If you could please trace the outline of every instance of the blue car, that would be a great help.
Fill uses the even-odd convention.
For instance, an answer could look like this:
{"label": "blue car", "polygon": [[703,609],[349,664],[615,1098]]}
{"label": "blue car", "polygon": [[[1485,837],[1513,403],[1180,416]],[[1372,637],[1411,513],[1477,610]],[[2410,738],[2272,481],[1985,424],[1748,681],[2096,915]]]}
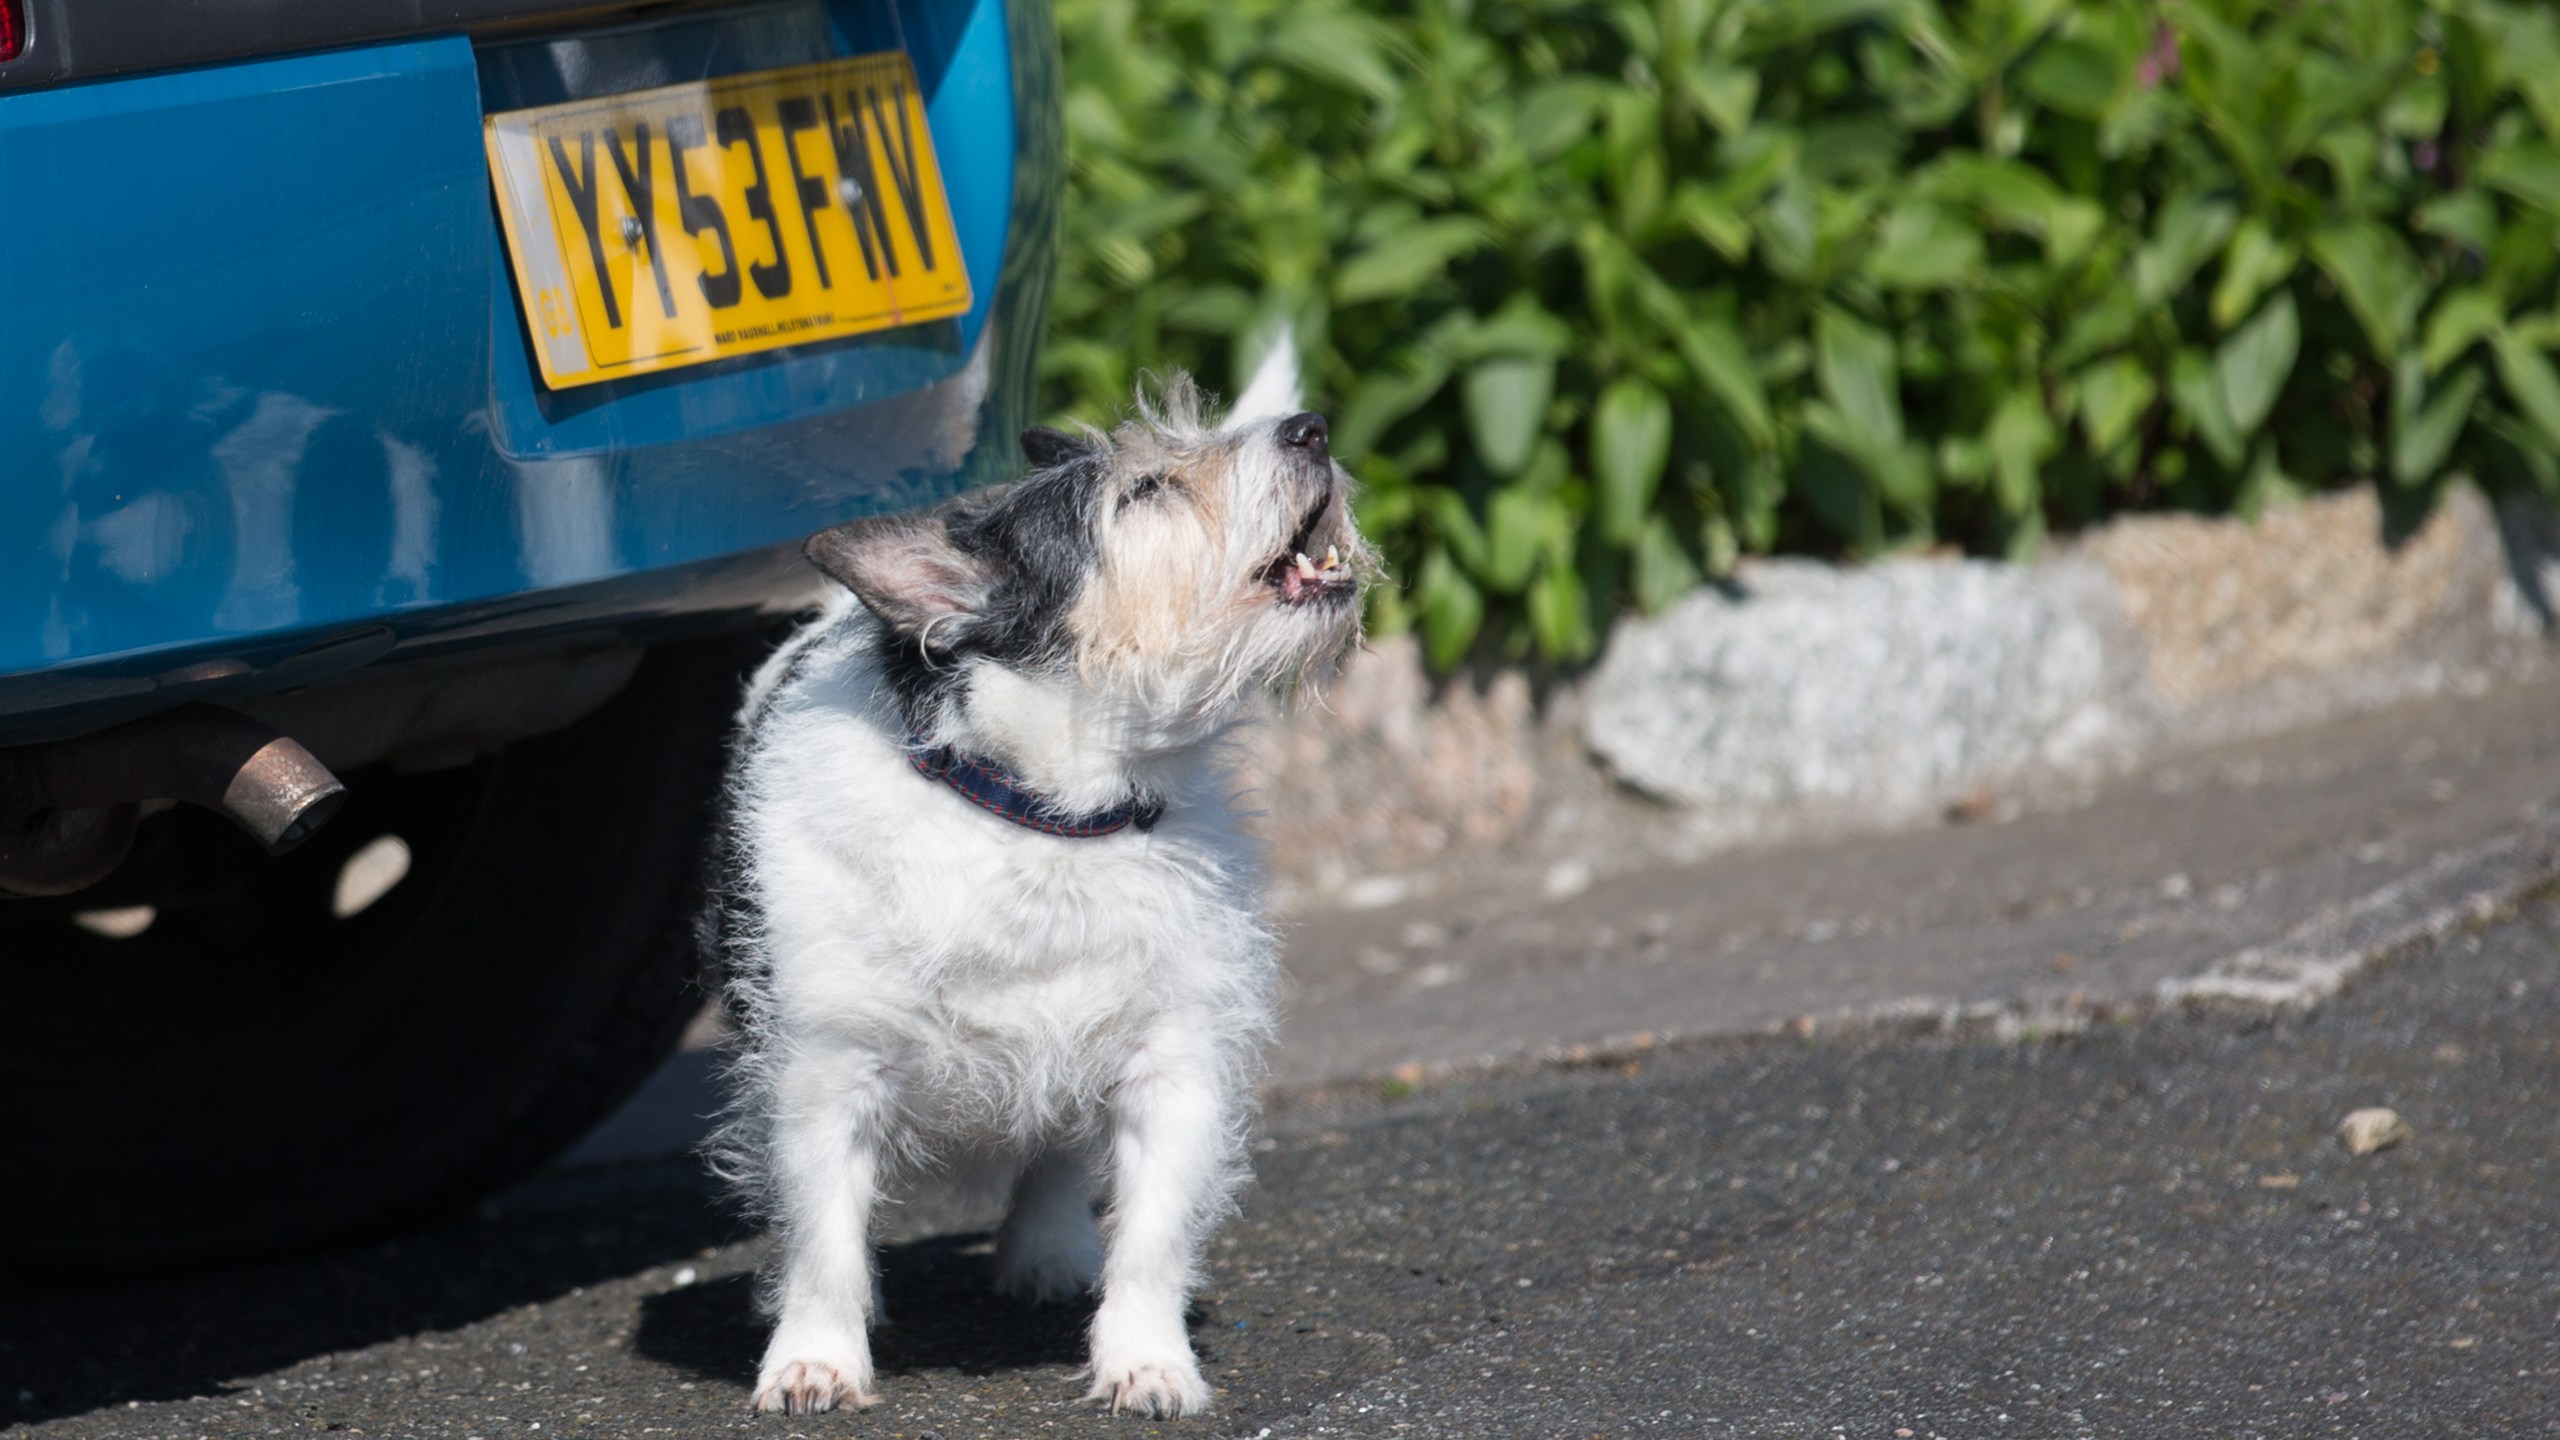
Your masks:
{"label": "blue car", "polygon": [[825,0],[597,5],[594,0],[0,1],[0,750],[0,1261],[48,1267],[147,1266],[276,1251],[376,1232],[453,1210],[545,1162],[629,1094],[698,1012],[699,846],[741,672],[816,591],[797,545],[818,528],[1012,474],[1054,256],[1063,157],[1055,33],[1043,0]]}

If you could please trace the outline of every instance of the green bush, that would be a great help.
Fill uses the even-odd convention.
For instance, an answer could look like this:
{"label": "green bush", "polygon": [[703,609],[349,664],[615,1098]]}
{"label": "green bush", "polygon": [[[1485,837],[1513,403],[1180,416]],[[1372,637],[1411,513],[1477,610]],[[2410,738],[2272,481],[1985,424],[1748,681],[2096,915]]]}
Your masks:
{"label": "green bush", "polygon": [[2288,491],[2378,477],[2404,517],[2456,474],[2560,494],[2560,313],[2553,309],[2560,192],[2560,22],[2544,5],[2493,0],[1473,0],[1060,0],[1072,169],[1066,251],[1044,370],[1054,408],[1093,420],[1120,412],[1140,371],[1184,365],[1218,388],[1280,323],[1294,325],[1345,459],[1364,480],[1363,519],[1405,584],[1378,597],[1379,626],[1419,625],[1439,665],[1482,654],[1580,659],[1620,605],[1656,606],[1751,551],[1870,555],[1940,545],[2016,555],[2049,531],[2130,507],[2248,511]]}

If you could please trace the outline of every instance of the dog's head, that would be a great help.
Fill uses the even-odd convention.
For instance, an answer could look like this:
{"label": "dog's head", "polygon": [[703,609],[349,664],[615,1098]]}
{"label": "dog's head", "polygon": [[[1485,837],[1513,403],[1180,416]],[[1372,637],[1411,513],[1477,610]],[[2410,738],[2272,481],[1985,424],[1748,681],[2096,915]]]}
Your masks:
{"label": "dog's head", "polygon": [[1217,720],[1253,691],[1319,676],[1358,638],[1363,587],[1377,567],[1350,514],[1350,477],[1333,461],[1324,417],[1299,410],[1205,424],[1191,382],[1179,376],[1130,423],[1110,434],[1032,429],[1020,438],[1034,470],[1010,486],[976,492],[927,511],[852,522],[811,538],[808,558],[856,594],[886,628],[893,673],[914,700],[951,692],[975,666],[1070,680],[1138,718],[1178,730]]}

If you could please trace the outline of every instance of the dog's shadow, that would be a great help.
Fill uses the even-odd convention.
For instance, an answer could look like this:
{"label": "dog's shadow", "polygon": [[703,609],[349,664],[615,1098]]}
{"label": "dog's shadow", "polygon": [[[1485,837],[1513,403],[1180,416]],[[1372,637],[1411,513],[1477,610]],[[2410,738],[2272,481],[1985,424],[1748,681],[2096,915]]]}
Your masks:
{"label": "dog's shadow", "polygon": [[[943,1369],[981,1377],[1001,1371],[1083,1363],[1091,1301],[1034,1306],[993,1292],[991,1240],[984,1232],[927,1238],[890,1247],[882,1253],[883,1298],[890,1322],[871,1331],[875,1365],[884,1376]],[[641,1355],[734,1385],[756,1374],[769,1326],[754,1310],[752,1277],[740,1274],[645,1297],[633,1346]]]}

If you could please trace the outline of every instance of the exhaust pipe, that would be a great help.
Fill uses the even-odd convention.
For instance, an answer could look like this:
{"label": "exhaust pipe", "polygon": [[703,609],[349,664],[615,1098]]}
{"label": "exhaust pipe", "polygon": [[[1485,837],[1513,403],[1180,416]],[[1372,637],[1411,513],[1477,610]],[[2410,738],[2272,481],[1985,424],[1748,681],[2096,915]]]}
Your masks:
{"label": "exhaust pipe", "polygon": [[0,750],[0,888],[22,894],[63,894],[95,882],[120,862],[133,837],[132,810],[142,801],[167,797],[224,813],[275,856],[306,840],[342,804],[346,787],[301,744],[244,715],[198,702],[65,742]]}

